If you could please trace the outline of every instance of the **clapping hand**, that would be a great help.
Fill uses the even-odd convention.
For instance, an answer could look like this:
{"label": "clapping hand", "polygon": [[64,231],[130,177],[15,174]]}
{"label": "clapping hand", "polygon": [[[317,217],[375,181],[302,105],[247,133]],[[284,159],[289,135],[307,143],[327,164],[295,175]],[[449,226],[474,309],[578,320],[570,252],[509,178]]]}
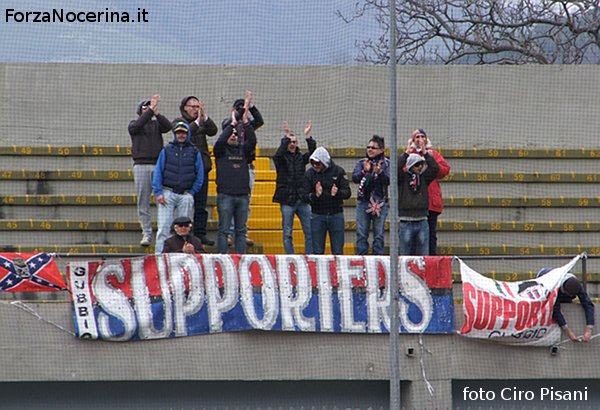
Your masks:
{"label": "clapping hand", "polygon": [[320,181],[318,181],[315,186],[315,193],[317,197],[320,197],[322,195],[323,189],[321,184]]}
{"label": "clapping hand", "polygon": [[336,185],[334,184],[332,187],[331,192],[331,196],[334,197],[335,197],[338,191],[338,189]]}
{"label": "clapping hand", "polygon": [[284,120],[283,123],[282,127],[285,135],[288,136],[291,134],[292,134],[292,130],[290,128],[287,120]]}
{"label": "clapping hand", "polygon": [[183,246],[182,249],[183,253],[193,254],[195,253],[195,249],[192,243],[186,241]]}
{"label": "clapping hand", "polygon": [[311,131],[312,127],[312,122],[310,119],[305,126],[304,131],[304,133],[307,140],[310,136]]}
{"label": "clapping hand", "polygon": [[154,95],[151,97],[150,104],[149,108],[153,111],[154,115],[157,115],[158,113],[158,104],[160,101],[160,95],[156,94],[158,95]]}

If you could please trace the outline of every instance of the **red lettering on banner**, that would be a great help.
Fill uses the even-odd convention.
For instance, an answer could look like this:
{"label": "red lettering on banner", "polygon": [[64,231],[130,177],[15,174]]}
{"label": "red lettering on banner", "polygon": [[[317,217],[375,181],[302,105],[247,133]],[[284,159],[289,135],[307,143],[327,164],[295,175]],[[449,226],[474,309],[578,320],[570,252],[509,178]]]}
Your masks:
{"label": "red lettering on banner", "polygon": [[473,286],[469,283],[463,282],[464,306],[465,313],[464,318],[464,323],[460,333],[467,333],[472,330],[473,320],[475,313],[475,311],[472,299],[475,297],[476,292]]}
{"label": "red lettering on banner", "polygon": [[504,299],[503,302],[504,319],[502,325],[501,329],[506,329],[511,319],[514,319],[516,316],[516,303],[512,300],[508,299]]}
{"label": "red lettering on banner", "polygon": [[515,330],[520,331],[526,328],[537,326],[545,326],[552,323],[552,311],[558,290],[556,288],[544,301],[521,301],[517,303],[512,300],[493,295],[488,292],[477,289],[470,283],[463,283],[464,307],[465,313],[463,326],[460,333],[468,333],[474,328],[478,330],[492,330],[500,324],[500,329],[506,329],[512,321],[516,319]]}
{"label": "red lettering on banner", "polygon": [[522,331],[527,325],[529,317],[529,313],[530,307],[529,302],[524,301],[520,301],[517,305],[517,320],[514,328],[518,331]]}
{"label": "red lettering on banner", "polygon": [[536,326],[538,322],[538,314],[540,313],[541,307],[541,303],[538,301],[534,301],[530,303],[530,309],[529,320],[527,326],[529,327]]}
{"label": "red lettering on banner", "polygon": [[491,307],[490,320],[489,324],[487,328],[488,330],[492,330],[495,326],[496,320],[496,318],[501,317],[502,317],[503,313],[503,311],[502,306],[503,308],[502,298],[501,298],[497,296],[491,296]]}
{"label": "red lettering on banner", "polygon": [[553,317],[553,312],[556,299],[558,294],[559,288],[557,288],[553,290],[551,294],[548,298],[547,315],[547,320],[546,325],[548,325],[552,324],[554,320]]}
{"label": "red lettering on banner", "polygon": [[486,327],[489,321],[490,309],[490,295],[488,292],[477,290],[477,315],[476,315],[473,327],[478,330],[482,330]]}

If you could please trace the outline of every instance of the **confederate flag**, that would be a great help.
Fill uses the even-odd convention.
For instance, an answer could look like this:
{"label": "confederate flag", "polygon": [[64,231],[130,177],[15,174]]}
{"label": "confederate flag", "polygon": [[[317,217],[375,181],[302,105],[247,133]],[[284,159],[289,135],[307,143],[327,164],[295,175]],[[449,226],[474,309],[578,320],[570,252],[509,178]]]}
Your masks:
{"label": "confederate flag", "polygon": [[65,282],[52,256],[45,253],[2,253],[0,256],[0,291],[17,292],[54,291],[67,290]]}

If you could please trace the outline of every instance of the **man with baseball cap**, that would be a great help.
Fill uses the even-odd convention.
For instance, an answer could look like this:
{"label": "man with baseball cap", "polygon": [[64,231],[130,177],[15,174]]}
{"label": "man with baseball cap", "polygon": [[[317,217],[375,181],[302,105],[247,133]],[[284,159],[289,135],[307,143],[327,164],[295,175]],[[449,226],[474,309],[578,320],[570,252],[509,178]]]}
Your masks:
{"label": "man with baseball cap", "polygon": [[171,233],[173,234],[164,243],[164,253],[189,253],[187,254],[203,253],[204,249],[200,239],[193,235],[192,230],[192,222],[190,218],[186,216],[174,218]]}
{"label": "man with baseball cap", "polygon": [[173,126],[174,139],[162,150],[158,159],[154,173],[152,186],[158,207],[158,215],[157,219],[158,231],[156,241],[155,252],[158,254],[163,252],[163,245],[169,234],[174,217],[191,217],[194,205],[194,197],[200,190],[204,182],[203,164],[201,155],[197,148],[190,141],[191,132],[188,124],[184,122],[178,122]]}

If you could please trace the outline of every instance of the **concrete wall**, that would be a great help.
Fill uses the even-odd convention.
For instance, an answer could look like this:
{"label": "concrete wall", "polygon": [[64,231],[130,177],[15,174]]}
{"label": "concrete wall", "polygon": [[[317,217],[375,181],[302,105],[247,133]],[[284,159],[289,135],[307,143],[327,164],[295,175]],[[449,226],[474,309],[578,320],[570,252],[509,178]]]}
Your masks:
{"label": "concrete wall", "polygon": [[[47,322],[51,321],[69,331],[73,330],[71,305],[65,302],[43,303],[27,303],[43,320],[6,302],[0,302],[0,350],[3,363],[0,367],[0,382],[51,381],[186,381],[259,381],[344,380],[386,380],[389,372],[388,335],[266,332],[255,331],[217,334],[164,340],[118,343],[79,340]],[[403,391],[404,408],[448,408],[452,406],[452,380],[600,379],[600,369],[597,358],[600,354],[600,344],[597,339],[588,344],[566,343],[557,355],[550,355],[549,348],[513,347],[451,335],[402,335],[400,339],[401,380],[408,382]],[[572,328],[579,332],[584,327],[582,310],[578,305],[566,305],[563,310]],[[457,330],[462,326],[461,306],[456,305]],[[408,347],[415,349],[414,357],[404,356]],[[426,380],[434,387],[433,395],[428,392]]]}
{"label": "concrete wall", "polygon": [[[372,133],[389,134],[387,67],[329,66],[130,65],[90,64],[0,64],[0,125],[4,131],[0,137],[1,144],[58,144],[130,145],[126,125],[135,116],[134,109],[137,101],[158,92],[162,97],[161,111],[170,118],[177,117],[180,98],[193,93],[206,102],[208,113],[219,123],[227,114],[233,100],[242,96],[245,88],[253,90],[256,104],[264,114],[266,124],[259,136],[259,147],[277,146],[282,122],[285,118],[296,131],[300,133],[307,118],[314,121],[313,135],[325,146],[361,146]],[[411,130],[417,127],[426,127],[435,145],[447,147],[599,147],[600,118],[597,114],[597,97],[600,93],[600,66],[430,66],[426,67],[402,66],[398,68],[398,124],[400,144],[404,144]]]}

